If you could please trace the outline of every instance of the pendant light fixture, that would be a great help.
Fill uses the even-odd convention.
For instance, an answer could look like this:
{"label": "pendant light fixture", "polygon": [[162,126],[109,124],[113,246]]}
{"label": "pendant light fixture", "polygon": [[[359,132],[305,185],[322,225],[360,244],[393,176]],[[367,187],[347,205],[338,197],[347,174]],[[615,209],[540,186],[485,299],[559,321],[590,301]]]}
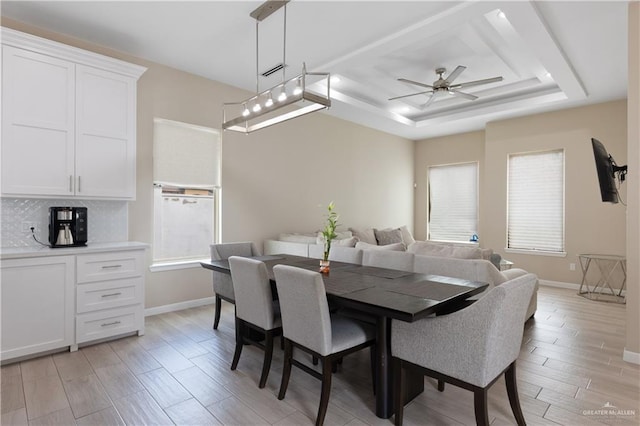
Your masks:
{"label": "pendant light fixture", "polygon": [[[286,65],[286,5],[290,0],[268,0],[249,15],[256,20],[256,94],[248,99],[238,102],[223,104],[223,130],[228,130],[248,133],[316,111],[331,107],[330,92],[330,73],[307,72],[304,62],[301,74],[287,80],[285,71]],[[260,92],[259,87],[258,55],[259,51],[259,23],[281,8],[284,8],[283,54],[282,71],[282,82],[272,88]],[[311,85],[317,86],[319,92],[310,90]]]}

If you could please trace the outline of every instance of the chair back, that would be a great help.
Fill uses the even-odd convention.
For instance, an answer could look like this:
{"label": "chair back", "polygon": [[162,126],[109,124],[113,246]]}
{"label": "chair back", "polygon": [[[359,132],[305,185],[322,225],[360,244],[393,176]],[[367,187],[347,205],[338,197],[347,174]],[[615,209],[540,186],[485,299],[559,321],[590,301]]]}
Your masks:
{"label": "chair back", "polygon": [[335,261],[349,263],[360,265],[362,264],[363,254],[363,250],[354,247],[338,246],[332,246],[329,252],[329,261]]}
{"label": "chair back", "polygon": [[230,256],[229,261],[235,297],[236,311],[236,316],[241,319],[264,329],[269,330],[274,328],[274,314],[273,299],[270,282],[266,266],[263,262],[253,259],[236,256]]}
{"label": "chair back", "polygon": [[332,344],[331,319],[323,280],[320,273],[286,265],[277,265],[273,267],[280,304],[283,333],[284,337],[289,339],[322,355],[331,354]]}
{"label": "chair back", "polygon": [[413,272],[414,262],[414,254],[410,252],[400,251],[377,250],[364,250],[362,265],[365,266],[369,266]]}
{"label": "chair back", "polygon": [[480,370],[483,377],[481,382],[487,382],[498,376],[501,372],[517,359],[520,351],[524,329],[523,325],[528,306],[537,282],[537,276],[533,274],[527,274],[506,282],[493,288],[467,309],[475,311],[471,317],[477,320],[480,330],[484,329],[484,333],[478,336],[468,336],[469,339],[482,339],[483,341],[478,347],[479,353],[475,355],[481,361]]}
{"label": "chair back", "polygon": [[214,244],[210,245],[211,253],[211,260],[225,260],[232,256],[238,256],[249,257],[262,255],[261,254],[253,242],[234,242],[230,243]]}

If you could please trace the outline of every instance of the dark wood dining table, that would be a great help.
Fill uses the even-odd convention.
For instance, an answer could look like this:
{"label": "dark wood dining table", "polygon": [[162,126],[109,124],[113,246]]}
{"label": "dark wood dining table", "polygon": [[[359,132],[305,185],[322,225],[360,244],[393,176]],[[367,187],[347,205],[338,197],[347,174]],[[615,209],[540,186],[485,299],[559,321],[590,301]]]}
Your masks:
{"label": "dark wood dining table", "polygon": [[[413,322],[434,314],[454,311],[467,305],[466,299],[483,291],[488,287],[487,283],[461,279],[331,261],[330,272],[323,275],[327,297],[332,306],[350,309],[367,315],[376,321],[376,415],[381,418],[389,418],[394,413],[393,400],[393,372],[391,366],[391,320],[395,319],[409,322]],[[253,257],[265,262],[275,291],[273,267],[278,264],[290,265],[310,270],[319,270],[319,260],[309,258],[284,254]],[[424,389],[424,380],[421,374],[408,379],[407,400],[411,400]],[[230,274],[230,268],[227,260],[201,262],[202,266],[208,269]]]}

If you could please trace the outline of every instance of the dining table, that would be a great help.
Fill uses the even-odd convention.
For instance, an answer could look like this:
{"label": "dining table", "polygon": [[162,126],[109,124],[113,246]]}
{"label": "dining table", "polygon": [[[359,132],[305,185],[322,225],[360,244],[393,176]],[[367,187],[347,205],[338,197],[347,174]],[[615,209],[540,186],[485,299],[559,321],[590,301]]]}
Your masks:
{"label": "dining table", "polygon": [[[375,323],[376,335],[375,384],[376,394],[375,414],[381,418],[389,418],[394,414],[393,399],[393,370],[391,366],[391,347],[392,319],[413,322],[434,315],[451,312],[462,308],[470,304],[467,299],[482,292],[488,287],[488,283],[443,276],[332,261],[329,272],[322,275],[328,300],[331,306],[365,315]],[[284,254],[252,257],[265,262],[275,297],[277,297],[273,267],[279,264],[294,266],[309,270],[319,271],[319,259]],[[406,382],[405,404],[424,390],[424,380],[422,375],[411,375]],[[231,274],[228,260],[201,261],[201,267],[224,273]]]}

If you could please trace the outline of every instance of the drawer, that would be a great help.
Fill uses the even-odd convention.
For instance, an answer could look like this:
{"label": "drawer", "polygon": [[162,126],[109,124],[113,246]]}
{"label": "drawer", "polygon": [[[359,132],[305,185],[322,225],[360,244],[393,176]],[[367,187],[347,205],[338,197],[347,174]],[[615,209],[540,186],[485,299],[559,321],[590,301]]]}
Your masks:
{"label": "drawer", "polygon": [[76,287],[76,312],[80,313],[131,305],[141,304],[143,300],[143,277],[137,277],[135,278],[128,278],[103,282],[87,283]]}
{"label": "drawer", "polygon": [[132,277],[143,276],[144,250],[137,250],[135,251],[123,251],[95,254],[77,255],[77,284],[92,282]]}
{"label": "drawer", "polygon": [[138,330],[140,334],[143,334],[144,320],[142,305],[134,306],[106,310],[76,315],[76,344],[118,335]]}

